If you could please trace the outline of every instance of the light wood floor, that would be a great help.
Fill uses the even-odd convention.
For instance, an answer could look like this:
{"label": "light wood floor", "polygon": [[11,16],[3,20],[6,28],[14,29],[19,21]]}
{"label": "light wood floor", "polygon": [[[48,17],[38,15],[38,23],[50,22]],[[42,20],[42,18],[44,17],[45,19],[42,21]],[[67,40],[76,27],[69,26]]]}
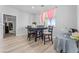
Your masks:
{"label": "light wood floor", "polygon": [[0,42],[1,42],[0,45],[1,45],[0,48],[0,52],[7,53],[56,53],[56,51],[55,51],[53,46],[51,42],[46,42],[46,45],[43,44],[43,41],[38,39],[38,41],[37,42],[33,41],[35,40],[33,39],[30,41],[27,40],[26,36],[16,36],[18,37],[14,36],[10,36],[12,37],[7,37],[1,41]]}

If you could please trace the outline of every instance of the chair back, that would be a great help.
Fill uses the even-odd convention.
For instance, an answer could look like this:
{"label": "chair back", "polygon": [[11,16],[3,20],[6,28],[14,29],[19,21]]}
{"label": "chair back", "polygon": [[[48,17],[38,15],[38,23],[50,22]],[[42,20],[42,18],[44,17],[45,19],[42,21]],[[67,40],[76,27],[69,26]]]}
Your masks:
{"label": "chair back", "polygon": [[53,26],[48,26],[48,32],[53,32]]}
{"label": "chair back", "polygon": [[27,26],[27,29],[28,33],[31,32],[35,31],[34,30],[33,31],[32,26]]}

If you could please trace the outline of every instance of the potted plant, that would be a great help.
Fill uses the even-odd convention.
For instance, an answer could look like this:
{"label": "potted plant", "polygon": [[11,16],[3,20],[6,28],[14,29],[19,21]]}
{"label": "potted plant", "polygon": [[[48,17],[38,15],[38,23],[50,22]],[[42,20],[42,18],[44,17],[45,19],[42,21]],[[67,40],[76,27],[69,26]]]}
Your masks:
{"label": "potted plant", "polygon": [[32,22],[33,27],[36,27],[36,22]]}
{"label": "potted plant", "polygon": [[36,22],[32,22],[32,24],[36,25]]}

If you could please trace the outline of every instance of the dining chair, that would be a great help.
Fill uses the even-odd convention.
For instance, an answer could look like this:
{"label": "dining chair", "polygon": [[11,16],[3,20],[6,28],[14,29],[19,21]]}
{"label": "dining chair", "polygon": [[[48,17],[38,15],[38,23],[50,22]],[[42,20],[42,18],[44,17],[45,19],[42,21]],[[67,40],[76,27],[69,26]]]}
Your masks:
{"label": "dining chair", "polygon": [[36,28],[35,33],[36,31],[35,36],[35,41],[36,43],[37,39],[42,39],[43,40],[42,36],[43,38],[42,34],[43,36],[43,31],[44,27],[42,26],[37,26],[37,30]]}
{"label": "dining chair", "polygon": [[27,26],[27,34],[28,32],[27,36],[27,40],[29,37],[29,42],[31,38],[34,37],[35,33],[31,26]]}
{"label": "dining chair", "polygon": [[43,35],[44,45],[46,43],[46,39],[50,39],[48,40],[51,41],[53,45],[53,37],[52,39],[53,33],[53,26],[48,26],[48,27],[45,31],[44,29]]}

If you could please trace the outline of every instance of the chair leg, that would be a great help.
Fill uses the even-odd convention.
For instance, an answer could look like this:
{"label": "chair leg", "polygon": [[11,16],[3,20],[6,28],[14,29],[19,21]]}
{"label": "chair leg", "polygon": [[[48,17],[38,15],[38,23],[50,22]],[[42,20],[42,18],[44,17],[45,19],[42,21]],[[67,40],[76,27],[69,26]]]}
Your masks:
{"label": "chair leg", "polygon": [[51,39],[53,45],[53,39],[51,34]]}
{"label": "chair leg", "polygon": [[37,31],[35,34],[35,42],[37,42]]}
{"label": "chair leg", "polygon": [[48,35],[48,39],[50,40],[50,35]]}
{"label": "chair leg", "polygon": [[45,44],[45,35],[44,37],[44,46]]}
{"label": "chair leg", "polygon": [[42,38],[41,36],[42,42],[44,40],[43,36]]}
{"label": "chair leg", "polygon": [[29,39],[29,34],[28,32],[27,39]]}
{"label": "chair leg", "polygon": [[29,35],[27,35],[27,40],[29,37]]}
{"label": "chair leg", "polygon": [[31,35],[30,34],[28,36],[30,42],[30,40]]}

